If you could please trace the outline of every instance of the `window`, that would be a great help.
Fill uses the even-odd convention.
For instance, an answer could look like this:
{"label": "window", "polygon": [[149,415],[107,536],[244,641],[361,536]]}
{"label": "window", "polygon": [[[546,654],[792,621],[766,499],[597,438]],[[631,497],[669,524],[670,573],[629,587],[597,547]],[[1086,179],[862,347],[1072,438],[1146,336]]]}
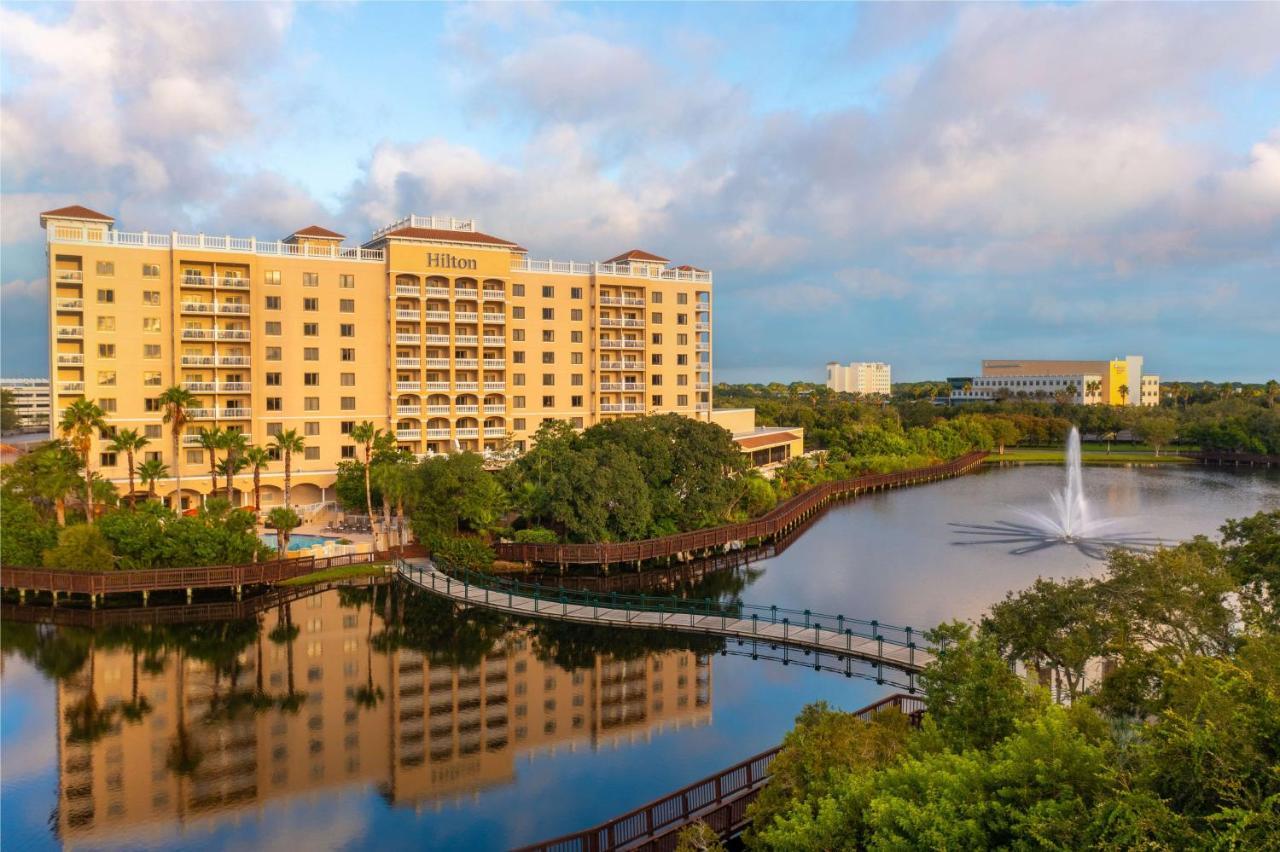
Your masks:
{"label": "window", "polygon": [[266,424],[266,434],[270,437],[282,434],[283,430],[283,424],[279,422],[270,422]]}
{"label": "window", "polygon": [[584,342],[583,331],[571,331],[571,342],[580,344]]}
{"label": "window", "polygon": [[542,330],[542,341],[547,343],[554,342],[554,330]]}
{"label": "window", "polygon": [[651,364],[659,367],[662,363],[662,358],[661,354],[653,354],[651,357]]}
{"label": "window", "polygon": [[319,386],[319,373],[315,372],[304,373],[304,386]]}
{"label": "window", "polygon": [[651,404],[654,406],[662,406],[662,396],[654,394],[651,398]]}
{"label": "window", "polygon": [[356,397],[345,396],[340,398],[340,410],[347,411],[354,411],[356,408]]}
{"label": "window", "polygon": [[542,386],[553,386],[555,383],[555,375],[551,373],[543,373],[542,376]]}
{"label": "window", "polygon": [[679,354],[675,357],[677,358],[676,364],[682,366],[687,366],[688,362],[688,354]]}
{"label": "window", "polygon": [[115,358],[116,354],[116,346],[112,343],[98,343],[98,356],[101,358]]}
{"label": "window", "polygon": [[281,307],[281,296],[267,295],[265,298],[265,307],[269,310],[279,310]]}
{"label": "window", "polygon": [[109,276],[114,276],[114,263],[109,261],[96,261],[96,271],[98,275]]}
{"label": "window", "polygon": [[513,386],[525,386],[525,373],[515,373],[512,377],[512,382]]}
{"label": "window", "polygon": [[658,291],[653,291],[651,294],[651,300],[653,304],[662,304],[662,293]]}
{"label": "window", "polygon": [[161,356],[161,348],[160,344],[144,344],[143,349],[143,359],[159,359]]}
{"label": "window", "polygon": [[583,320],[583,309],[575,308],[571,310],[571,321],[579,321]]}
{"label": "window", "polygon": [[651,335],[652,343],[655,345],[660,345],[663,341],[662,334],[656,332]]}
{"label": "window", "polygon": [[115,316],[97,316],[97,330],[112,332],[116,330]]}
{"label": "window", "polygon": [[303,323],[303,332],[304,336],[319,336],[319,327],[318,323]]}
{"label": "window", "polygon": [[305,347],[303,351],[304,361],[319,361],[319,347]]}
{"label": "window", "polygon": [[282,385],[282,373],[278,372],[267,372],[265,375],[265,382],[267,386],[278,386]]}
{"label": "window", "polygon": [[339,299],[339,311],[345,313],[355,313],[355,300],[351,299]]}
{"label": "window", "polygon": [[542,406],[547,409],[554,408],[555,402],[554,396],[548,395],[544,395],[542,398]]}
{"label": "window", "polygon": [[279,285],[281,282],[281,272],[278,270],[266,270],[264,273],[264,283],[268,285]]}
{"label": "window", "polygon": [[554,298],[554,287],[549,285],[544,285],[541,289],[541,293],[543,298]]}
{"label": "window", "polygon": [[512,342],[521,342],[525,341],[525,329],[513,329],[511,333]]}
{"label": "window", "polygon": [[319,310],[319,299],[314,297],[308,297],[303,299],[304,303],[303,307],[305,311],[310,311],[314,312]]}
{"label": "window", "polygon": [[319,277],[318,273],[310,272],[303,272],[303,287],[319,287]]}
{"label": "window", "polygon": [[142,323],[143,331],[150,333],[157,333],[161,331],[161,319],[158,317],[142,317]]}
{"label": "window", "polygon": [[114,303],[114,289],[97,289],[97,303],[108,304]]}
{"label": "window", "polygon": [[343,459],[352,459],[356,458],[356,447],[353,445],[344,445],[340,447],[340,457]]}
{"label": "window", "polygon": [[318,411],[320,408],[320,401],[318,397],[304,397],[304,411]]}
{"label": "window", "polygon": [[356,383],[356,377],[355,373],[349,372],[340,373],[340,386],[353,387]]}
{"label": "window", "polygon": [[160,274],[160,268],[158,264],[144,264],[142,266],[142,276],[145,278],[158,278]]}
{"label": "window", "polygon": [[541,360],[543,364],[554,364],[555,360],[555,353],[552,351],[545,351],[541,353]]}
{"label": "window", "polygon": [[662,383],[662,376],[659,374],[654,374],[651,379],[651,384],[655,386],[660,386]]}
{"label": "window", "polygon": [[340,434],[345,435],[349,435],[354,427],[355,421],[340,421]]}
{"label": "window", "polygon": [[160,291],[156,290],[144,290],[142,293],[142,300],[144,305],[159,306],[161,303],[161,298]]}
{"label": "window", "polygon": [[266,397],[266,409],[269,411],[282,411],[282,397]]}
{"label": "window", "polygon": [[663,316],[661,312],[651,312],[651,323],[658,324],[663,322]]}
{"label": "window", "polygon": [[265,332],[267,335],[278,336],[282,334],[282,324],[278,321],[269,321],[265,323]]}
{"label": "window", "polygon": [[579,373],[571,374],[571,386],[582,386],[584,382],[584,378],[583,374]]}
{"label": "window", "polygon": [[522,432],[525,428],[525,418],[514,418],[514,429]]}
{"label": "window", "polygon": [[524,307],[520,306],[512,306],[512,319],[525,319],[525,311]]}
{"label": "window", "polygon": [[684,374],[677,375],[677,386],[687,386],[688,382],[688,376]]}
{"label": "window", "polygon": [[265,348],[265,359],[268,361],[282,361],[282,349],[279,347],[269,347],[271,346]]}
{"label": "window", "polygon": [[306,421],[304,424],[304,435],[310,437],[318,436],[320,433],[320,425],[318,421]]}
{"label": "window", "polygon": [[162,383],[162,374],[157,371],[148,371],[143,373],[143,386],[160,386]]}
{"label": "window", "polygon": [[150,439],[157,439],[162,437],[162,428],[161,424],[146,424],[144,427],[144,436]]}
{"label": "window", "polygon": [[512,351],[512,357],[513,363],[522,364],[526,362],[526,353],[521,350],[517,351]]}
{"label": "window", "polygon": [[570,294],[572,299],[583,299],[583,289],[580,287],[570,287]]}
{"label": "window", "polygon": [[677,325],[688,325],[688,315],[685,313],[678,313],[676,316],[676,321]]}
{"label": "window", "polygon": [[688,399],[687,395],[682,394],[677,396],[677,402],[678,406],[683,407],[688,406]]}
{"label": "window", "polygon": [[688,334],[681,333],[677,335],[677,345],[684,346],[688,344]]}
{"label": "window", "polygon": [[186,453],[186,462],[189,464],[203,464],[203,451],[198,449],[188,449]]}
{"label": "window", "polygon": [[354,362],[356,359],[354,348],[342,348],[340,351],[340,360],[344,362]]}
{"label": "window", "polygon": [[353,289],[355,285],[355,276],[352,274],[339,274],[339,287],[343,289]]}
{"label": "window", "polygon": [[346,324],[340,324],[340,337],[355,337],[355,325],[350,323]]}
{"label": "window", "polygon": [[144,398],[144,411],[151,413],[161,412],[163,410],[163,406],[158,398]]}
{"label": "window", "polygon": [[550,321],[554,320],[554,308],[543,308],[541,312],[542,319],[545,321]]}
{"label": "window", "polygon": [[688,302],[688,293],[681,292],[677,294],[677,304],[682,305],[686,305]]}
{"label": "window", "polygon": [[320,448],[316,446],[308,446],[304,448],[304,456],[305,460],[311,461],[320,459]]}
{"label": "window", "polygon": [[[526,404],[525,396],[514,396],[513,399],[513,407],[518,408],[525,408]],[[523,428],[521,425],[516,428]]]}
{"label": "window", "polygon": [[583,396],[579,395],[574,395],[576,396],[571,396],[571,407],[583,407]]}
{"label": "window", "polygon": [[516,283],[512,285],[512,295],[515,296],[521,296],[521,297],[525,295],[525,288],[524,284]]}

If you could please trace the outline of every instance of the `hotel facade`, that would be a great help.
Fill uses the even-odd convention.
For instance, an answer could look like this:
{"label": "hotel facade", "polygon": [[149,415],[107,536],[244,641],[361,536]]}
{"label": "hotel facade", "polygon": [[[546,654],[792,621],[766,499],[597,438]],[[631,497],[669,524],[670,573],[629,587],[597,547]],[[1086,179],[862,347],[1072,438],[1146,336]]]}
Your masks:
{"label": "hotel facade", "polygon": [[[395,434],[401,447],[416,453],[522,451],[545,419],[561,419],[581,428],[619,417],[668,412],[710,420],[712,275],[637,249],[602,262],[534,260],[515,242],[481,232],[474,220],[410,216],[379,230],[360,246],[345,245],[343,235],[312,225],[276,242],[228,236],[118,231],[112,217],[76,205],[40,214],[47,233],[53,424],[74,398],[90,398],[102,406],[112,428],[135,428],[152,440],[144,457],[164,460],[172,475],[156,489],[162,498],[172,495],[179,467],[183,478],[182,505],[193,505],[208,489],[208,464],[198,433],[207,426],[242,432],[266,447],[274,434],[291,429],[304,436],[307,449],[293,460],[293,504],[330,500],[338,462],[357,455],[349,430],[366,419]],[[176,460],[157,397],[172,384],[189,389],[198,399]],[[100,436],[90,455],[95,469],[122,487],[128,480],[125,462],[104,448],[109,436]],[[281,504],[282,465],[276,461],[263,474],[263,507]]]}

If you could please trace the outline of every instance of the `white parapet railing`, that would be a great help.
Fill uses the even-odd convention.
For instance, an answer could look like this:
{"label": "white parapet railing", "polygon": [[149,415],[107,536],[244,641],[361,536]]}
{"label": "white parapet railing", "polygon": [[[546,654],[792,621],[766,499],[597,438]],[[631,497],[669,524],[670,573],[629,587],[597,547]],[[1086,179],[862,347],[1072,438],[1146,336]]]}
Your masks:
{"label": "white parapet railing", "polygon": [[51,243],[72,243],[160,249],[186,249],[246,253],[271,256],[298,256],[310,258],[381,262],[386,258],[383,250],[343,246],[336,243],[322,244],[302,244],[279,241],[263,241],[253,237],[236,237],[222,235],[138,232],[128,232],[84,226],[54,225],[48,229],[47,240]]}
{"label": "white parapet railing", "polygon": [[705,270],[668,268],[655,263],[607,263],[572,261],[542,260],[523,258],[512,259],[510,271],[517,272],[587,275],[591,274],[664,280],[678,280],[711,283],[713,274]]}

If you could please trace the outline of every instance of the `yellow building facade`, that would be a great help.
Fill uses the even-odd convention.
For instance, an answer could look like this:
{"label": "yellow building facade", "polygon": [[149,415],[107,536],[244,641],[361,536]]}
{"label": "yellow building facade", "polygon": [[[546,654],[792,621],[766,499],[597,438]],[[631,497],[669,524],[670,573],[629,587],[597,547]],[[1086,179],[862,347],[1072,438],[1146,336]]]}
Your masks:
{"label": "yellow building facade", "polygon": [[[410,216],[381,229],[359,247],[344,244],[342,235],[313,225],[277,242],[227,236],[118,231],[113,218],[79,206],[42,213],[48,248],[53,422],[76,397],[97,400],[114,428],[136,428],[152,440],[145,456],[164,460],[172,476],[156,489],[165,498],[177,487],[171,473],[182,470],[184,506],[208,492],[208,465],[198,432],[207,426],[243,432],[261,446],[282,430],[296,430],[306,440],[306,451],[294,459],[292,503],[302,505],[330,500],[338,462],[357,455],[350,428],[365,419],[395,433],[401,446],[419,455],[464,450],[492,453],[524,450],[543,421],[554,417],[583,428],[618,417],[671,412],[705,420],[710,417],[712,274],[637,249],[602,262],[534,260],[519,244],[481,232],[473,220]],[[199,399],[176,460],[156,397],[173,384],[190,389]],[[92,449],[94,468],[122,487],[129,479],[124,460],[105,451],[105,437]],[[263,506],[280,505],[283,470],[278,461],[263,473]]]}

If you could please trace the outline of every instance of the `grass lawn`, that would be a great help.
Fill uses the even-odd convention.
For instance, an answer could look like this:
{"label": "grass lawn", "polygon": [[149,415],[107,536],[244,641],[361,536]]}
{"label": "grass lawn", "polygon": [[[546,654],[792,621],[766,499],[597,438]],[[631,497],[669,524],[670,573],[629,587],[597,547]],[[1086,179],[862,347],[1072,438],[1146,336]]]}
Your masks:
{"label": "grass lawn", "polygon": [[388,567],[386,563],[366,564],[345,566],[325,569],[283,581],[278,585],[285,586],[295,586],[308,585],[336,580],[370,576],[382,576]]}
{"label": "grass lawn", "polygon": [[[1104,447],[1099,449],[1083,449],[1081,461],[1085,464],[1180,464],[1193,463],[1195,460],[1177,455],[1175,450],[1165,449],[1159,457],[1150,451],[1134,451],[1126,447],[1122,449],[1115,445],[1109,455]],[[1003,456],[993,452],[987,459],[987,463],[996,464],[1003,462],[1034,463],[1064,463],[1065,450],[1048,448],[1008,448]]]}

